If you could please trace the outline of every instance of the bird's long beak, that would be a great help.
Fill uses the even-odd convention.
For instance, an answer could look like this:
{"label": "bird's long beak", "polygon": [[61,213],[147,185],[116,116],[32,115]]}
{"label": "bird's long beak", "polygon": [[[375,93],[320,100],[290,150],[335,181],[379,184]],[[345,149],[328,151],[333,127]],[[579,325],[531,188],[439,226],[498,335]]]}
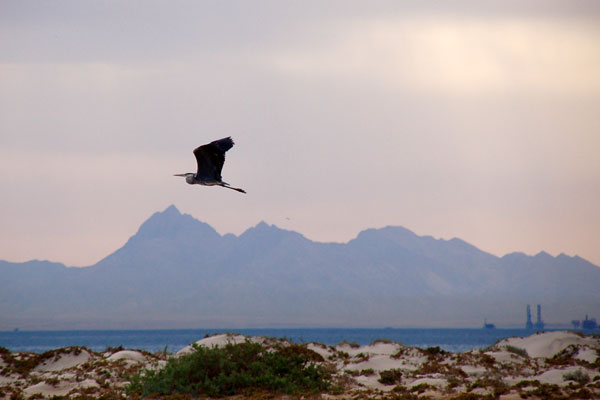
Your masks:
{"label": "bird's long beak", "polygon": [[175,174],[172,176],[179,176],[184,177],[187,175],[185,174]]}

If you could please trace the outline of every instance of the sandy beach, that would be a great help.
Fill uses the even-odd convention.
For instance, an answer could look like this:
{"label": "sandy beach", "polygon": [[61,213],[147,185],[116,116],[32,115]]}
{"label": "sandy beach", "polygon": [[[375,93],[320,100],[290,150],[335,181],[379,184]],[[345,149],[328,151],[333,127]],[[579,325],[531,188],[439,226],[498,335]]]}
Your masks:
{"label": "sandy beach", "polygon": [[[505,399],[600,398],[600,336],[561,331],[536,334],[528,337],[505,339],[486,349],[457,353],[446,352],[437,348],[420,349],[385,340],[378,340],[365,347],[346,342],[331,346],[315,343],[306,344],[307,349],[319,355],[319,362],[333,368],[337,386],[343,388],[340,392],[321,394],[321,398],[410,398],[459,399],[492,398]],[[128,377],[139,371],[162,368],[170,357],[179,357],[192,351],[189,346],[174,354],[152,353],[119,348],[97,353],[82,347],[67,347],[42,354],[26,353],[12,353],[3,348],[0,360],[0,399],[23,398],[126,398],[125,389],[129,382]],[[249,340],[267,346],[286,345],[286,341],[279,339],[220,334],[197,341],[198,345],[212,347]],[[290,396],[273,395],[278,398]]]}

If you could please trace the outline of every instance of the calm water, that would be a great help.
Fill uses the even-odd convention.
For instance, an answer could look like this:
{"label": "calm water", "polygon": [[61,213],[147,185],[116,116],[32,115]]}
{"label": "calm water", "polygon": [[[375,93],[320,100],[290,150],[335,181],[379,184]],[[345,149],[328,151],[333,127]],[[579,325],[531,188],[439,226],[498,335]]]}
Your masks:
{"label": "calm water", "polygon": [[424,348],[438,346],[447,351],[460,352],[487,347],[504,338],[515,336],[529,336],[536,331],[520,329],[359,329],[242,329],[212,330],[96,330],[0,332],[0,345],[14,352],[23,351],[39,353],[58,348],[77,345],[84,346],[95,351],[101,351],[109,347],[122,346],[129,349],[140,349],[152,352],[167,349],[171,354],[209,334],[228,332],[234,332],[252,336],[286,337],[297,343],[316,342],[332,345],[345,341],[366,345],[377,339],[385,338],[411,346]]}

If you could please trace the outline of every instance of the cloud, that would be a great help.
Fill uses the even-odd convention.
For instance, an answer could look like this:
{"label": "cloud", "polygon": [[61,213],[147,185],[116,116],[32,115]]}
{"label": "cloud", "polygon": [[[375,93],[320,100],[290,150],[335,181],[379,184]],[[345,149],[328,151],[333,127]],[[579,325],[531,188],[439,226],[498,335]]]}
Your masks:
{"label": "cloud", "polygon": [[408,19],[381,18],[364,21],[343,22],[315,28],[319,39],[311,41],[310,46],[278,50],[269,59],[271,67],[284,73],[302,77],[363,82],[390,88],[459,94],[471,94],[495,92],[582,93],[600,93],[600,25],[580,21],[541,19],[491,18],[484,21],[480,18],[416,17]]}

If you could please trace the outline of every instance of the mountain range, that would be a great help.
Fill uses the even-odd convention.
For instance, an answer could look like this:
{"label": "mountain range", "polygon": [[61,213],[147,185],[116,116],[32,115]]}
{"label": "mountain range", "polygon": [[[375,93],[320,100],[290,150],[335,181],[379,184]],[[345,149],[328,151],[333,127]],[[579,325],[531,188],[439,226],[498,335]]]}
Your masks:
{"label": "mountain range", "polygon": [[562,254],[556,257],[543,252],[533,256],[515,252],[499,257],[482,251],[460,239],[447,240],[417,235],[405,228],[392,226],[365,230],[348,243],[324,243],[311,241],[300,234],[261,222],[238,236],[231,234],[220,235],[210,226],[171,206],[146,220],[124,246],[92,266],[76,268],[46,261],[31,261],[23,263],[0,262],[0,329],[82,329],[316,327],[480,327],[485,317],[500,327],[524,326],[526,304],[542,304],[544,321],[562,323],[600,313],[600,268],[581,258]]}

